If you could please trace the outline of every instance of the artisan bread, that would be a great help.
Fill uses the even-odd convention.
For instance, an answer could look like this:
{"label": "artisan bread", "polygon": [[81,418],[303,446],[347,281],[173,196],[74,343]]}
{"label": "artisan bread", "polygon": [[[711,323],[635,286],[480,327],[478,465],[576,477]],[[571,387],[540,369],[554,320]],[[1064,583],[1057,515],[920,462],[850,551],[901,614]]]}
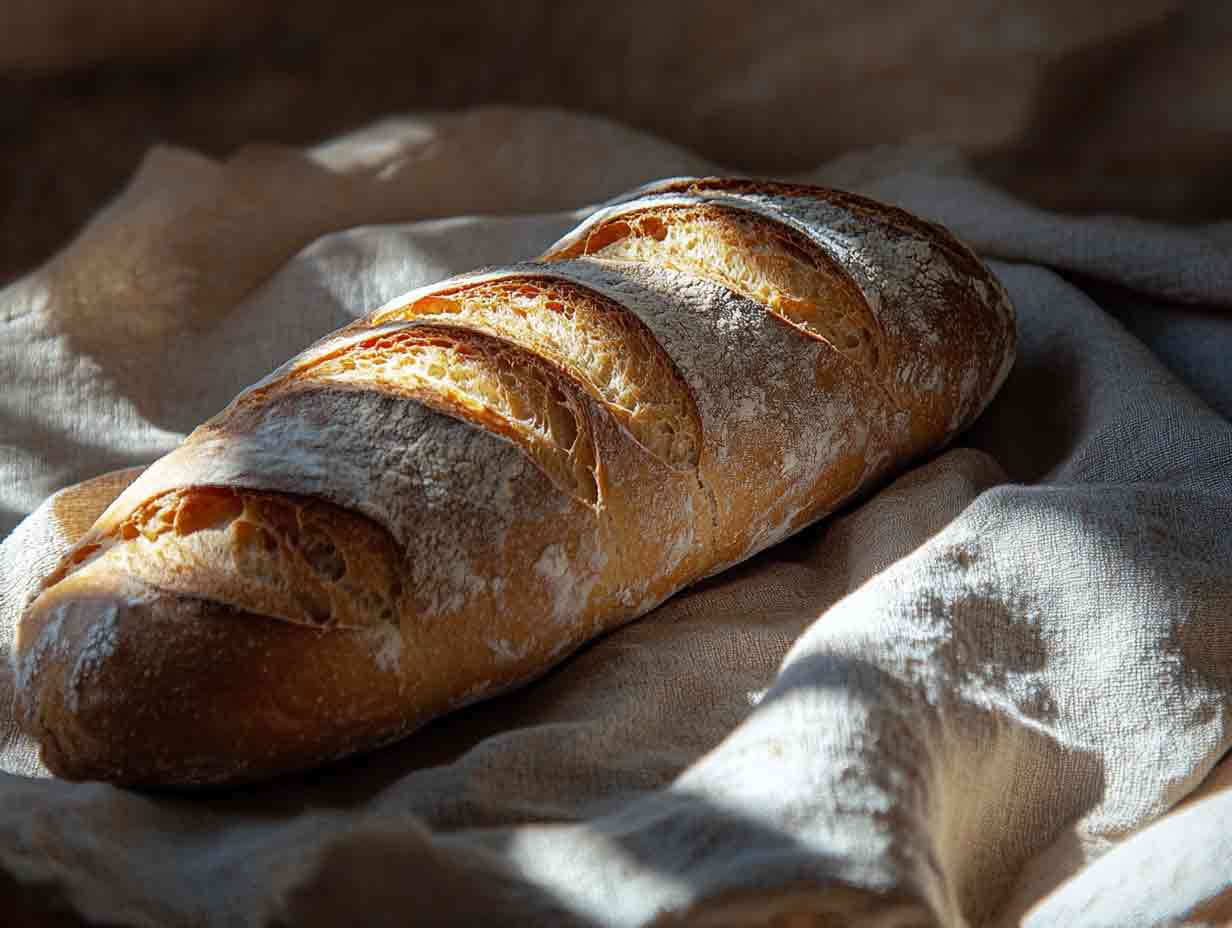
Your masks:
{"label": "artisan bread", "polygon": [[950,440],[981,412],[1005,378],[1014,357],[1014,317],[1004,290],[976,257],[946,232],[896,209],[824,188],[724,179],[677,179],[645,187],[606,205],[535,261],[456,277],[407,294],[324,339],[253,386],[127,487],[69,552],[22,616],[15,653],[19,721],[40,743],[46,765],[61,776],[149,786],[231,783],[292,771],[397,739],[442,713],[530,681],[595,636],[642,615],[689,584],[745,559],[843,505]]}

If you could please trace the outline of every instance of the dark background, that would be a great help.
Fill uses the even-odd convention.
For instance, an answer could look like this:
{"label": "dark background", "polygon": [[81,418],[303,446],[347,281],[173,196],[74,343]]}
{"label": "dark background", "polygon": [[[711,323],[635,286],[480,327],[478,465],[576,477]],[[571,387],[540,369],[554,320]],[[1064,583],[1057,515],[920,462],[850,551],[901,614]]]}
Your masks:
{"label": "dark background", "polygon": [[149,146],[174,143],[221,159],[248,142],[308,145],[391,113],[492,103],[550,104],[600,114],[652,131],[739,172],[769,173],[806,169],[851,148],[907,142],[955,144],[970,152],[985,176],[1038,204],[1071,212],[1111,211],[1189,222],[1232,217],[1232,5],[1226,2],[1025,0],[991,3],[986,0],[791,2],[631,0],[625,3],[468,0],[439,4],[395,4],[358,0],[176,0],[9,0],[0,7],[0,283],[44,261],[124,184]]}

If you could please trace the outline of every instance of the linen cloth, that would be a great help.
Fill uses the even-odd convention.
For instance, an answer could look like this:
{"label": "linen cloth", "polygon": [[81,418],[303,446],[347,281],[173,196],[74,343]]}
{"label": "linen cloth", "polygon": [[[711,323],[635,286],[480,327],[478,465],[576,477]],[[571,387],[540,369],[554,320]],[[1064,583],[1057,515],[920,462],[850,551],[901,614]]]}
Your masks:
{"label": "linen cloth", "polygon": [[[389,749],[267,785],[198,796],[148,794],[47,779],[30,743],[13,728],[11,670],[0,681],[0,874],[16,923],[231,924],[763,924],[992,925],[1157,925],[1226,919],[1232,899],[1232,791],[1224,790],[1232,669],[1232,226],[1181,229],[1122,218],[1073,218],[1034,210],[976,179],[954,151],[912,148],[858,152],[799,178],[864,192],[944,223],[991,262],[1018,310],[1019,359],[999,396],[967,435],[857,506],[678,596],[645,618],[592,644],[531,687],[444,718]],[[222,164],[179,150],[153,150],[126,192],[51,263],[0,291],[0,534],[0,634],[7,649],[25,598],[66,547],[137,471],[163,452],[242,388],[324,333],[410,288],[460,271],[535,255],[603,198],[651,178],[719,170],[658,140],[598,120],[551,111],[493,109],[389,122],[307,151],[255,147]]]}

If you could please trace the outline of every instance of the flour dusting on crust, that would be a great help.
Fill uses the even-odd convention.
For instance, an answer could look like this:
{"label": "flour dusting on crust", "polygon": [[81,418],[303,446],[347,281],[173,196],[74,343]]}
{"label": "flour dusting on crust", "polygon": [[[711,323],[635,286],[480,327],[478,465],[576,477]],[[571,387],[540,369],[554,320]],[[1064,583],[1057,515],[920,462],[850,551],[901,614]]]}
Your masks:
{"label": "flour dusting on crust", "polygon": [[404,646],[403,638],[400,630],[397,626],[387,625],[374,628],[364,632],[373,639],[373,661],[377,668],[383,672],[396,674],[400,673]]}
{"label": "flour dusting on crust", "polygon": [[107,604],[100,615],[94,618],[82,641],[81,647],[71,672],[66,681],[65,701],[70,711],[77,712],[82,686],[88,682],[90,675],[99,670],[103,664],[114,652],[119,641],[118,624],[119,607],[114,604]]}

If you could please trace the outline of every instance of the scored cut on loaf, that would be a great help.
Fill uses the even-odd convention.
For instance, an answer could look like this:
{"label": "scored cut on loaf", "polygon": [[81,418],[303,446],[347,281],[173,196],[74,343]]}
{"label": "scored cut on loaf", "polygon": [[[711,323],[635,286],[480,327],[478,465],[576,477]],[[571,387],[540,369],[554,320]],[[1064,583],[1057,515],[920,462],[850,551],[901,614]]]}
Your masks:
{"label": "scored cut on loaf", "polygon": [[295,770],[397,739],[442,713],[534,679],[592,637],[646,613],[690,583],[740,562],[841,506],[945,443],[979,416],[1006,376],[1014,358],[1014,315],[1004,290],[983,264],[949,234],[900,210],[825,188],[717,178],[685,178],[651,185],[606,204],[536,261],[463,275],[411,292],[325,338],[247,390],[127,487],[71,549],[22,616],[15,653],[19,722],[39,740],[45,764],[58,775],[141,785],[194,785],[252,780]]}

